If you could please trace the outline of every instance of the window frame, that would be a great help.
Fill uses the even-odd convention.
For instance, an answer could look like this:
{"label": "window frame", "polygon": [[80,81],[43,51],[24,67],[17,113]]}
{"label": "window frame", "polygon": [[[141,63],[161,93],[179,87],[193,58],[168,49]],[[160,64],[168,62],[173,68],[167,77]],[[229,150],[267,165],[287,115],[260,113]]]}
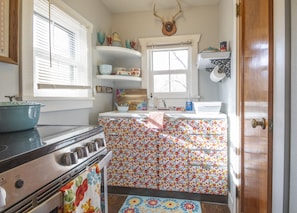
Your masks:
{"label": "window frame", "polygon": [[68,12],[66,13],[78,20],[87,27],[88,31],[87,36],[87,55],[88,55],[87,59],[88,81],[90,85],[90,88],[88,93],[88,97],[34,97],[34,70],[33,37],[33,24],[34,4],[34,0],[28,0],[24,1],[21,1],[21,9],[22,13],[21,26],[21,62],[19,67],[20,69],[20,87],[21,99],[24,100],[37,101],[46,105],[42,109],[42,111],[52,111],[63,110],[76,109],[89,108],[93,106],[94,95],[92,88],[92,73],[93,68],[92,61],[92,41],[93,25],[87,20],[65,3],[61,0],[55,0],[54,4],[62,10]]}
{"label": "window frame", "polygon": [[[192,52],[192,45],[173,45],[163,46],[159,48],[149,48],[148,50],[149,70],[148,68],[149,78],[149,94],[153,94],[154,98],[156,96],[159,98],[167,98],[173,96],[176,98],[180,98],[187,97],[190,92],[190,87],[191,81],[190,83],[191,68],[190,64],[191,66],[192,56],[191,58]],[[188,68],[183,70],[179,69],[175,70],[174,69],[170,69],[165,71],[155,71],[160,73],[155,74],[157,75],[168,74],[170,77],[170,75],[179,74],[185,74],[186,76],[186,91],[184,92],[170,92],[172,91],[166,92],[155,92],[154,89],[155,82],[154,81],[154,76],[155,76],[153,68],[153,61],[152,59],[153,55],[152,55],[154,51],[161,51],[180,50],[184,50],[185,48],[188,52],[188,60],[187,62]]]}
{"label": "window frame", "polygon": [[188,75],[187,83],[189,88],[188,93],[185,97],[184,95],[177,97],[172,97],[172,95],[166,96],[160,96],[160,93],[153,98],[160,99],[169,99],[176,106],[183,106],[186,99],[190,98],[193,100],[197,100],[200,98],[198,94],[199,94],[198,87],[199,89],[198,80],[198,71],[197,62],[198,50],[198,46],[200,39],[200,34],[194,34],[190,35],[178,35],[170,37],[162,37],[142,38],[138,40],[140,44],[142,52],[142,88],[147,88],[147,96],[149,97],[152,92],[151,84],[150,79],[150,60],[149,49],[153,46],[177,46],[178,43],[181,47],[184,43],[188,47],[190,42],[191,49],[189,57],[190,62],[189,67],[190,72]]}

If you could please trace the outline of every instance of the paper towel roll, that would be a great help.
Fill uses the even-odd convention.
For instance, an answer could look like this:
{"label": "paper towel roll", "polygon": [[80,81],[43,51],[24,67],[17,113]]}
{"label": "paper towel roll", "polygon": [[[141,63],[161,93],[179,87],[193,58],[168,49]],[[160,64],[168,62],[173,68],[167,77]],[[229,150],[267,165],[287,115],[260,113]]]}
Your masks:
{"label": "paper towel roll", "polygon": [[215,66],[210,75],[210,79],[214,82],[218,82],[225,78],[226,76],[226,74],[224,72],[222,73],[217,72],[219,71],[219,66],[217,66],[219,65]]}

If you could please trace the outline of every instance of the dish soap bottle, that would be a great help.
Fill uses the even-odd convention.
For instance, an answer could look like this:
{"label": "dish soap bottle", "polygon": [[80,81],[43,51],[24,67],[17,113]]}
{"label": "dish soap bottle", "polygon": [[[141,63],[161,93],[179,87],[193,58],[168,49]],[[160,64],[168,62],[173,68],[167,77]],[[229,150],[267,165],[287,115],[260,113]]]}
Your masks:
{"label": "dish soap bottle", "polygon": [[189,98],[186,102],[186,111],[192,111],[193,109],[193,105],[191,100]]}
{"label": "dish soap bottle", "polygon": [[154,110],[154,99],[152,93],[150,93],[150,96],[148,102],[148,110]]}

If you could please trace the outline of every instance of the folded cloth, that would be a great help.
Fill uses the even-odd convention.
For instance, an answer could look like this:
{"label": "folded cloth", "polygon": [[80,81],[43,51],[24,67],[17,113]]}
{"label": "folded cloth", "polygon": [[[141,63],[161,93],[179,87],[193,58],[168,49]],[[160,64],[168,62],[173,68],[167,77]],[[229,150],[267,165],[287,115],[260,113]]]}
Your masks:
{"label": "folded cloth", "polygon": [[148,119],[148,127],[151,128],[159,129],[163,129],[164,123],[164,112],[157,112],[153,111],[155,112],[149,112]]}
{"label": "folded cloth", "polygon": [[70,182],[60,189],[63,193],[64,199],[63,213],[86,213],[91,212],[98,213],[102,213],[100,196],[101,192],[101,175],[98,164],[97,164],[87,169],[84,173],[83,173]]}

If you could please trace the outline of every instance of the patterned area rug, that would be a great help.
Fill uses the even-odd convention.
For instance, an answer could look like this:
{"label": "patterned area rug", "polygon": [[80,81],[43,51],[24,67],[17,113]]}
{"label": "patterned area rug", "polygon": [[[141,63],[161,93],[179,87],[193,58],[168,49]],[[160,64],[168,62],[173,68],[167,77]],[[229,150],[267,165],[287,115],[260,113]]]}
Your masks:
{"label": "patterned area rug", "polygon": [[169,213],[167,212],[174,213],[202,213],[200,203],[199,201],[185,200],[181,199],[167,198],[152,197],[138,196],[128,196],[125,201],[120,210],[119,209],[119,213]]}

